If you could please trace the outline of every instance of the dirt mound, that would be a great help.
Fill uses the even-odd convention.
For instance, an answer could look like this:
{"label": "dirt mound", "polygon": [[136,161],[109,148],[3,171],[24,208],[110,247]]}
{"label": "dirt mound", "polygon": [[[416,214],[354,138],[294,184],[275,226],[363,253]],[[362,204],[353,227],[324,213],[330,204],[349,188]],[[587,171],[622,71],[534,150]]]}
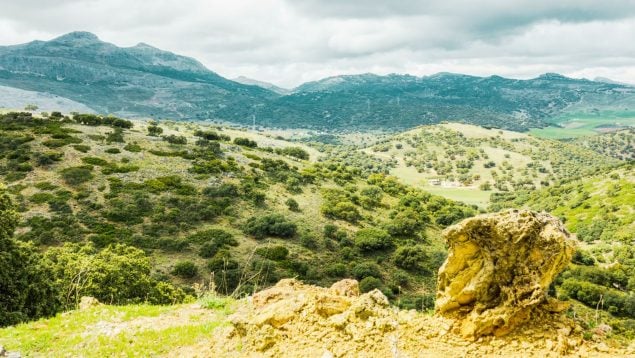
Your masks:
{"label": "dirt mound", "polygon": [[546,301],[548,288],[555,277],[570,261],[575,247],[574,242],[559,220],[545,213],[537,213],[525,210],[509,210],[498,213],[482,215],[468,219],[447,229],[444,233],[449,249],[449,256],[439,272],[436,308],[439,313],[461,320],[461,335],[474,339],[484,335],[493,334],[498,336],[506,334],[530,318],[533,310]]}
{"label": "dirt mound", "polygon": [[231,325],[217,335],[218,341],[200,356],[231,357],[416,357],[463,356],[472,357],[495,356],[519,357],[534,356],[614,356],[627,354],[600,343],[587,342],[582,339],[582,329],[562,314],[544,309],[532,311],[530,321],[505,337],[486,336],[474,341],[468,340],[460,335],[461,321],[439,316],[432,316],[413,311],[401,311],[388,305],[386,297],[378,290],[360,295],[356,280],[341,281],[328,288],[307,285],[295,280],[282,280],[276,286],[258,293],[242,304],[236,313],[230,317]]}

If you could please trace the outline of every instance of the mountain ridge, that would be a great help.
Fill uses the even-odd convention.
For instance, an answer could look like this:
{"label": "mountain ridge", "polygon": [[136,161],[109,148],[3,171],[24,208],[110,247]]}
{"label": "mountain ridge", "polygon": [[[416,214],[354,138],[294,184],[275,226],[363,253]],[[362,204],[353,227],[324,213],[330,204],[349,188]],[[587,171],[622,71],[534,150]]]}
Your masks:
{"label": "mountain ridge", "polygon": [[129,47],[120,47],[101,40],[90,32],[72,32],[47,41],[34,41],[24,44],[0,47],[0,85],[24,90],[48,93],[86,105],[99,113],[135,117],[213,120],[251,125],[254,115],[259,126],[282,128],[303,128],[325,130],[378,130],[397,131],[421,125],[452,121],[520,131],[548,126],[554,117],[573,111],[585,112],[605,108],[622,110],[635,107],[635,87],[621,84],[569,78],[559,74],[547,73],[530,80],[509,79],[499,76],[482,77],[444,72],[428,76],[363,74],[334,76],[300,85],[288,93],[257,80],[232,81],[207,68],[195,59],[159,49],[144,43]]}

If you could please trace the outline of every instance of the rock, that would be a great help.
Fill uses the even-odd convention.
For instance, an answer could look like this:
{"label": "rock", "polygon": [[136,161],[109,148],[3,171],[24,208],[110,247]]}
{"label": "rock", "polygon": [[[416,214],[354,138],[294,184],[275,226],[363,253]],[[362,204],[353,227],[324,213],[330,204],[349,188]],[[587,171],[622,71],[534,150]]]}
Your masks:
{"label": "rock", "polygon": [[341,313],[348,309],[352,303],[343,296],[325,295],[321,295],[317,297],[316,304],[316,312],[322,316],[326,317]]}
{"label": "rock", "polygon": [[356,297],[360,295],[360,293],[358,281],[351,279],[345,279],[335,283],[330,287],[330,291],[336,295],[350,297]]}
{"label": "rock", "polygon": [[600,352],[605,352],[603,353],[609,352],[610,348],[608,346],[605,342],[601,342],[596,346],[596,350]]}
{"label": "rock", "polygon": [[80,300],[79,306],[79,310],[84,310],[101,305],[101,304],[96,298],[88,296],[82,296]]}
{"label": "rock", "polygon": [[0,357],[4,356],[6,353],[6,348],[5,350],[4,346],[0,345]]}
{"label": "rock", "polygon": [[600,324],[595,328],[594,333],[601,336],[605,335],[611,332],[612,331],[612,327],[606,324]]}
{"label": "rock", "polygon": [[493,334],[498,336],[506,334],[529,319],[536,308],[545,302],[548,288],[555,277],[570,261],[575,247],[574,240],[558,219],[545,213],[538,213],[526,210],[507,210],[498,213],[481,215],[466,220],[445,230],[444,235],[449,248],[449,256],[439,271],[436,307],[437,313],[459,319],[461,323],[460,333],[467,338],[475,339],[479,336]]}

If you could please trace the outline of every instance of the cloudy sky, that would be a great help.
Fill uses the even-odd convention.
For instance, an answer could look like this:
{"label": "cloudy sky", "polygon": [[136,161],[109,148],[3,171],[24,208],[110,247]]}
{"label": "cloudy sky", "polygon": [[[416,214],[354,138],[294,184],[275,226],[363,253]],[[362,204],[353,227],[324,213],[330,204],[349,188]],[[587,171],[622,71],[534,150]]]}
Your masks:
{"label": "cloudy sky", "polygon": [[371,72],[380,74],[397,73],[425,75],[443,71],[482,75],[496,74],[516,78],[528,78],[547,72],[556,72],[575,77],[606,77],[635,84],[635,0],[480,0],[232,0],[0,0],[0,45],[17,44],[37,39],[47,40],[71,31],[80,30],[93,32],[103,40],[125,47],[144,42],[160,48],[196,58],[212,70],[230,78],[242,75],[287,87],[333,75]]}

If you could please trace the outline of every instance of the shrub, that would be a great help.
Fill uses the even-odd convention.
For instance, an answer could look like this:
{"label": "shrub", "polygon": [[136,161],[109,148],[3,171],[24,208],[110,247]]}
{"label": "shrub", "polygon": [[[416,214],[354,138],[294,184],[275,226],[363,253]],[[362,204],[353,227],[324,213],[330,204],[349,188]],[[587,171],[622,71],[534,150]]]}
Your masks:
{"label": "shrub", "polygon": [[297,228],[296,224],[290,221],[280,214],[270,214],[259,217],[253,217],[248,220],[244,226],[243,231],[257,239],[262,239],[268,236],[274,236],[284,238],[288,238],[293,236],[296,234]]}
{"label": "shrub", "polygon": [[325,268],[325,272],[328,276],[333,277],[339,278],[346,277],[348,272],[346,265],[342,263],[337,263],[329,265]]}
{"label": "shrub", "polygon": [[289,253],[289,251],[285,246],[281,245],[277,245],[269,246],[270,245],[262,247],[258,247],[255,252],[259,255],[270,260],[279,261],[286,259]]}
{"label": "shrub", "polygon": [[301,245],[306,248],[311,249],[316,249],[318,246],[318,239],[312,233],[308,232],[301,234],[300,241]]}
{"label": "shrub", "polygon": [[148,131],[148,136],[158,136],[162,134],[163,132],[163,128],[160,127],[156,124],[150,124],[147,129]]}
{"label": "shrub", "polygon": [[210,241],[201,245],[201,247],[199,251],[199,256],[203,257],[204,258],[210,258],[217,254],[220,249],[219,245],[215,242],[214,241]]}
{"label": "shrub", "polygon": [[238,242],[232,234],[222,229],[217,228],[213,228],[198,232],[188,237],[187,241],[194,243],[203,244],[201,243],[212,242],[221,247],[224,246],[237,246]]}
{"label": "shrub", "polygon": [[383,230],[375,228],[365,228],[357,231],[355,235],[355,244],[360,250],[365,251],[373,251],[385,249],[392,247],[393,243],[393,240],[389,233]]}
{"label": "shrub", "polygon": [[397,266],[404,269],[409,270],[419,270],[423,269],[424,265],[428,260],[428,256],[426,250],[421,246],[402,246],[397,249],[394,255],[394,261]]}
{"label": "shrub", "polygon": [[352,274],[358,281],[366,277],[381,277],[381,272],[379,267],[376,263],[372,262],[361,262],[354,266],[352,270]]}
{"label": "shrub", "polygon": [[369,276],[364,278],[359,282],[359,286],[360,292],[364,293],[369,292],[375,289],[380,289],[383,285],[382,281],[375,277]]}
{"label": "shrub", "polygon": [[[186,297],[184,292],[168,283],[159,281],[151,276],[151,262],[142,250],[122,244],[113,245],[99,251],[92,246],[82,246],[75,244],[65,244],[64,246],[49,249],[45,255],[51,267],[51,271],[56,279],[64,303],[67,308],[74,308],[81,296],[92,296],[103,302],[114,304],[140,303],[145,301],[156,304],[170,304],[184,301]],[[82,281],[78,282],[79,277]]]}
{"label": "shrub", "polygon": [[252,148],[256,148],[257,147],[257,143],[254,141],[246,138],[236,137],[233,142],[237,145],[244,146]]}
{"label": "shrub", "polygon": [[166,141],[171,144],[182,145],[183,145],[187,144],[187,140],[186,137],[182,136],[177,136],[173,134],[172,135],[166,136],[162,136],[163,140]]}
{"label": "shrub", "polygon": [[84,166],[73,167],[67,168],[61,171],[61,175],[63,179],[67,184],[75,186],[83,183],[93,179],[93,175],[91,171],[92,171],[93,167],[88,165]]}
{"label": "shrub", "polygon": [[73,145],[73,148],[78,151],[83,153],[87,153],[91,148],[91,147],[87,145],[83,145],[79,144],[77,145]]}
{"label": "shrub", "polygon": [[286,148],[278,149],[277,148],[276,153],[291,156],[300,159],[304,160],[308,160],[309,158],[309,153],[300,147],[284,147]]}
{"label": "shrub", "polygon": [[172,274],[180,277],[189,279],[194,277],[198,275],[198,267],[193,262],[189,261],[181,261],[176,263],[172,271]]}
{"label": "shrub", "polygon": [[290,211],[294,211],[295,212],[299,211],[299,206],[298,202],[294,199],[292,198],[288,198],[285,202],[285,203]]}
{"label": "shrub", "polygon": [[105,150],[106,153],[111,154],[118,154],[122,152],[117,148],[109,148]]}
{"label": "shrub", "polygon": [[142,147],[139,145],[135,143],[128,143],[123,149],[127,151],[136,153],[142,151]]}

